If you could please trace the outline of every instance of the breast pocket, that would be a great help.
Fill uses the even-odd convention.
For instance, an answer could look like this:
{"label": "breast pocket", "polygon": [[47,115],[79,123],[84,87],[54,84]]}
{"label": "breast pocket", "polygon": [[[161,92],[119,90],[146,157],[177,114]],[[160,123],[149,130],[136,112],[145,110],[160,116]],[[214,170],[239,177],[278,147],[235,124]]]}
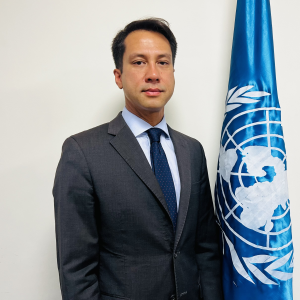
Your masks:
{"label": "breast pocket", "polygon": [[200,183],[200,181],[196,182],[191,184],[191,194],[195,194],[200,192],[200,186],[201,188]]}

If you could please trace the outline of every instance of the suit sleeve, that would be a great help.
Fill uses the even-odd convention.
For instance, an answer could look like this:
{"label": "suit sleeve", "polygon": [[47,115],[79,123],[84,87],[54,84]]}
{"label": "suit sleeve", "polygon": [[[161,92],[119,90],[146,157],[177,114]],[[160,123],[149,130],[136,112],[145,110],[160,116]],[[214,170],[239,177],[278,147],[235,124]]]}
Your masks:
{"label": "suit sleeve", "polygon": [[62,297],[63,300],[100,300],[100,294],[97,274],[99,250],[99,241],[97,229],[96,204],[97,203],[93,194],[93,186],[87,163],[84,154],[75,139],[71,137],[63,143],[62,154],[57,168],[53,190],[55,214],[55,223],[58,267]]}
{"label": "suit sleeve", "polygon": [[202,160],[201,169],[200,189],[201,189],[199,202],[201,203],[198,218],[197,235],[196,250],[198,267],[200,271],[200,276],[199,281],[201,288],[201,293],[204,300],[222,300],[223,296],[221,274],[221,261],[219,243],[219,229],[216,222],[209,181],[206,160],[203,148],[200,144]]}

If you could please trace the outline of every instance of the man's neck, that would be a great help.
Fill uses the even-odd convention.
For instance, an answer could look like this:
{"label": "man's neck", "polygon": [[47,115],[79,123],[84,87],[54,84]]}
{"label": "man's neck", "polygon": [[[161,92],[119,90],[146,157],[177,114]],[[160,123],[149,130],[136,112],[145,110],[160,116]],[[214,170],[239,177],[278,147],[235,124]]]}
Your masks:
{"label": "man's neck", "polygon": [[149,111],[143,110],[145,111],[138,110],[126,104],[125,106],[127,110],[138,117],[146,122],[152,126],[155,126],[161,122],[164,116],[164,108],[163,108],[159,111]]}

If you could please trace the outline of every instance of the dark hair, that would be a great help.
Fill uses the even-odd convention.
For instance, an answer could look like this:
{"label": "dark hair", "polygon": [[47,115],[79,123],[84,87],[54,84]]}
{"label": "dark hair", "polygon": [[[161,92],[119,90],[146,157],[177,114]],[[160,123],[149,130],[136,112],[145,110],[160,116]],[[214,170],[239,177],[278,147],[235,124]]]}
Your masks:
{"label": "dark hair", "polygon": [[125,46],[124,41],[127,36],[132,32],[138,30],[144,30],[156,32],[160,33],[166,37],[170,44],[172,55],[172,61],[174,65],[177,48],[177,44],[176,39],[169,27],[169,23],[165,20],[160,18],[146,18],[148,19],[137,20],[130,23],[126,25],[124,29],[119,31],[113,40],[111,49],[116,68],[122,71],[123,57],[125,50]]}

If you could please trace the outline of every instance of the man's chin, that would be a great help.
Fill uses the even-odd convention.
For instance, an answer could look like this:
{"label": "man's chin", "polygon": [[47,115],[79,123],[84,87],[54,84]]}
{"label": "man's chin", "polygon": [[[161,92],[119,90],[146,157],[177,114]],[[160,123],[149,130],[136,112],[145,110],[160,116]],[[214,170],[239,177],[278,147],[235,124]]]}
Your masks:
{"label": "man's chin", "polygon": [[164,105],[157,105],[149,104],[147,105],[143,105],[143,109],[150,112],[160,112],[162,109],[163,111]]}
{"label": "man's chin", "polygon": [[141,103],[144,109],[151,111],[161,111],[163,109],[167,102],[165,101],[160,100],[162,99],[156,99],[158,98],[151,97],[151,99],[147,99],[147,101],[144,101]]}

